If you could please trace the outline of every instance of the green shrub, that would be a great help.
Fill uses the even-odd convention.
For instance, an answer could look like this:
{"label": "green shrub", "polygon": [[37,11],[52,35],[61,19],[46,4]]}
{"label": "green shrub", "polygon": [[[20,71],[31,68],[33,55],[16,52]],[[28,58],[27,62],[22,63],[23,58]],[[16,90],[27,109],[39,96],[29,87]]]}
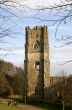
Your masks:
{"label": "green shrub", "polygon": [[22,99],[22,97],[18,95],[11,95],[13,96],[8,96],[8,98],[10,98],[18,102],[23,102]]}

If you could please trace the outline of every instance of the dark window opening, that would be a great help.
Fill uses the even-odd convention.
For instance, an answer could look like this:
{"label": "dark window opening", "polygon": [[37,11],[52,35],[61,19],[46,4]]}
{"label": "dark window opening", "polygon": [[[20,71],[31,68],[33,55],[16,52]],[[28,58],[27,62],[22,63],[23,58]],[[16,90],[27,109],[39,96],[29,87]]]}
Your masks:
{"label": "dark window opening", "polygon": [[39,85],[37,84],[35,88],[35,94],[38,95],[39,93]]}
{"label": "dark window opening", "polygon": [[38,61],[36,61],[35,64],[35,69],[39,70],[40,66],[40,62]]}

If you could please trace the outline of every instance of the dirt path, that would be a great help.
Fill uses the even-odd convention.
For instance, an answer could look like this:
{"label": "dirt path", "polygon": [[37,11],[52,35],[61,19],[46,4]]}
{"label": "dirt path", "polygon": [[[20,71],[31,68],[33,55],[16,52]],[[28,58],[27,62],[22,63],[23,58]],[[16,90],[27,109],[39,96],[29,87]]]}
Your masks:
{"label": "dirt path", "polygon": [[41,108],[29,105],[23,105],[20,107],[24,110],[44,110],[46,109],[41,109]]}
{"label": "dirt path", "polygon": [[38,107],[37,107],[29,105],[18,105],[24,110],[46,110]]}

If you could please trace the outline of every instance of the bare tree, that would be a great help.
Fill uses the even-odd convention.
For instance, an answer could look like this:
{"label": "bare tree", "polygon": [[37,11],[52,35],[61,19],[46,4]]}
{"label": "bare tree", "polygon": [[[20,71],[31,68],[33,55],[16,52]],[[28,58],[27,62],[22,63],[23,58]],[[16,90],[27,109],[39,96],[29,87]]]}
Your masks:
{"label": "bare tree", "polygon": [[12,38],[15,39],[13,38],[17,39],[15,38],[19,39],[18,35],[23,36],[22,29],[22,28],[17,22],[22,19],[20,19],[21,13],[21,11],[26,9],[27,8],[28,10],[28,7],[20,2],[20,0],[0,0],[0,52],[1,50],[0,56],[5,56],[9,54],[15,54],[10,50],[12,49],[9,49],[5,48],[5,44],[8,44],[6,43],[10,44],[10,42],[6,39],[10,38],[8,39]]}
{"label": "bare tree", "polygon": [[[35,19],[40,21],[41,22],[48,22],[46,23],[50,24],[54,26],[55,24],[56,28],[55,32],[55,36],[58,42],[59,41],[61,41],[59,42],[64,41],[63,43],[65,44],[61,45],[61,47],[67,45],[71,44],[72,42],[72,33],[67,34],[69,35],[66,34],[66,36],[63,32],[61,36],[60,34],[58,37],[59,27],[62,26],[64,24],[66,27],[66,24],[70,23],[71,25],[72,21],[72,1],[70,0],[64,0],[60,2],[61,3],[57,5],[55,4],[52,6],[45,6],[47,7],[43,6],[37,7],[36,11],[37,13],[33,15],[33,19],[34,17]],[[42,15],[43,13],[43,17]]]}

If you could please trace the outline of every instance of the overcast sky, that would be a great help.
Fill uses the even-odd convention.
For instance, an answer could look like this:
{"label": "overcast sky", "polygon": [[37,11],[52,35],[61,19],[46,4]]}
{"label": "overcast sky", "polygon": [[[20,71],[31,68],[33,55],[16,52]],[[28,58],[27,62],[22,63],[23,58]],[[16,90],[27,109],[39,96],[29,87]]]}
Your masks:
{"label": "overcast sky", "polygon": [[[29,18],[27,18],[24,16],[31,14],[29,15],[35,14],[34,11],[32,12],[28,10],[27,12],[23,10],[22,9],[22,13],[18,12],[15,13],[19,16],[19,19],[16,18],[12,18],[10,22],[9,19],[6,19],[5,24],[5,26],[11,26],[11,28],[14,24],[14,29],[18,31],[16,32],[20,32],[23,34],[21,35],[16,35],[14,36],[18,38],[14,38],[14,39],[10,37],[11,38],[4,39],[6,42],[2,47],[8,49],[6,50],[10,50],[13,52],[7,51],[9,52],[5,52],[10,54],[9,55],[5,57],[0,57],[3,59],[7,61],[9,61],[18,66],[19,66],[23,67],[24,57],[25,52],[24,54],[24,52],[25,48],[24,50],[25,38],[25,27],[29,25],[31,27],[33,27],[37,25],[43,26],[46,25],[48,26],[48,30],[49,34],[48,32],[49,45],[50,49],[49,48],[50,64],[50,73],[51,75],[55,75],[59,73],[60,71],[64,70],[69,73],[71,73],[72,69],[71,64],[72,66],[72,63],[68,63],[63,65],[61,64],[66,63],[64,62],[72,59],[72,48],[71,44],[70,46],[66,46],[59,48],[55,48],[58,47],[63,44],[62,43],[57,41],[55,37],[55,31],[56,27],[52,25],[51,26],[49,22],[41,22],[37,20],[37,21],[33,19]],[[26,1],[22,0],[17,0],[23,3],[21,4],[25,4],[25,5],[30,7],[33,8],[37,7],[37,8],[41,6],[51,6],[55,4],[59,4],[60,2],[60,0],[24,0]],[[66,35],[72,32],[71,24],[69,23],[65,24],[67,25],[62,25],[59,27],[58,36],[62,35],[64,32]],[[42,17],[46,16],[47,12],[42,13],[44,14],[41,13],[40,18],[42,15]],[[4,51],[0,51],[0,55],[2,53],[5,53]],[[0,22],[1,24],[1,20]],[[1,43],[0,45],[1,46]]]}

